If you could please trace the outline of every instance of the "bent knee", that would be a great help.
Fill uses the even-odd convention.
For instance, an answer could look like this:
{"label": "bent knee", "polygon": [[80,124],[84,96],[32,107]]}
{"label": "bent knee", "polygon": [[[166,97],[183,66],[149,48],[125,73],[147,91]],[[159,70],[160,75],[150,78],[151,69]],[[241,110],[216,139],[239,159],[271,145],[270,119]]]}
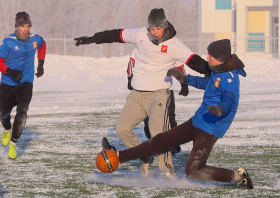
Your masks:
{"label": "bent knee", "polygon": [[198,173],[197,169],[193,169],[187,166],[186,167],[185,171],[188,177],[193,179],[197,179],[197,173]]}
{"label": "bent knee", "polygon": [[23,114],[27,114],[27,112],[29,108],[29,104],[27,103],[19,103],[17,106],[16,112],[17,111],[19,113]]}
{"label": "bent knee", "polygon": [[129,131],[126,125],[121,123],[117,123],[116,128],[116,132],[119,137],[123,136],[125,134]]}

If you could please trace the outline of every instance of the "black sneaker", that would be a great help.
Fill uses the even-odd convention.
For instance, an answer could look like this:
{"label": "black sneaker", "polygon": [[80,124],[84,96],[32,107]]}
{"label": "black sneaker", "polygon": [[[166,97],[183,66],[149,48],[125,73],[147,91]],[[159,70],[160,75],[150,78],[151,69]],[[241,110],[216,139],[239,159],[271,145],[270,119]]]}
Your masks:
{"label": "black sneaker", "polygon": [[111,145],[108,141],[106,137],[103,137],[102,142],[102,146],[103,150],[112,150],[116,152],[117,152],[117,148],[116,150],[115,146]]}
{"label": "black sneaker", "polygon": [[172,155],[173,155],[180,152],[181,151],[181,147],[179,146],[177,146],[171,149],[170,150]]}
{"label": "black sneaker", "polygon": [[241,178],[240,182],[236,183],[238,185],[243,186],[249,189],[253,189],[253,183],[249,176],[248,172],[242,167],[238,169],[238,173],[241,177]]}

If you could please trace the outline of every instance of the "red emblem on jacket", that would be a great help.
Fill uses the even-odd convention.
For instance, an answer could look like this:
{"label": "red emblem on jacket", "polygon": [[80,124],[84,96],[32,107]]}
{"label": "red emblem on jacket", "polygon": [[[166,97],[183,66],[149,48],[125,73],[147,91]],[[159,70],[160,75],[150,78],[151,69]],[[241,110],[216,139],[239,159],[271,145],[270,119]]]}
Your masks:
{"label": "red emblem on jacket", "polygon": [[167,50],[168,46],[164,45],[162,45],[161,52],[166,53],[167,53]]}
{"label": "red emblem on jacket", "polygon": [[220,85],[221,78],[217,78],[214,85],[216,88],[219,88],[219,83]]}
{"label": "red emblem on jacket", "polygon": [[33,48],[36,49],[37,47],[37,42],[33,42]]}

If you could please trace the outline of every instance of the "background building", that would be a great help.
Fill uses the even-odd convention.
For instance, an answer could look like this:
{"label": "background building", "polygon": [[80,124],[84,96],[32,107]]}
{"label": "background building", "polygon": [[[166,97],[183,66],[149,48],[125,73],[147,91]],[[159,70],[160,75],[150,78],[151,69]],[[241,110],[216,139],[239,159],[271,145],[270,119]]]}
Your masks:
{"label": "background building", "polygon": [[209,43],[204,40],[216,40],[226,38],[230,39],[232,43],[232,51],[243,57],[254,57],[258,56],[273,57],[279,57],[278,32],[279,4],[279,0],[199,0],[199,7],[198,11],[200,16],[199,21],[199,38],[200,42],[199,46],[199,54],[206,54],[206,47]]}

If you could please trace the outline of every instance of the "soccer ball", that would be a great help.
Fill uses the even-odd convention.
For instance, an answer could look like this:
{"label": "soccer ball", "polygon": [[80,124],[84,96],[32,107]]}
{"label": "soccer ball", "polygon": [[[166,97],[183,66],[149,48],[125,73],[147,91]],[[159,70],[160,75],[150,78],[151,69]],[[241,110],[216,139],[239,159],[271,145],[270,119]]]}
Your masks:
{"label": "soccer ball", "polygon": [[103,150],[97,155],[96,160],[96,165],[98,169],[104,173],[111,173],[113,172],[118,168],[119,164],[119,158],[115,152],[111,150]]}

